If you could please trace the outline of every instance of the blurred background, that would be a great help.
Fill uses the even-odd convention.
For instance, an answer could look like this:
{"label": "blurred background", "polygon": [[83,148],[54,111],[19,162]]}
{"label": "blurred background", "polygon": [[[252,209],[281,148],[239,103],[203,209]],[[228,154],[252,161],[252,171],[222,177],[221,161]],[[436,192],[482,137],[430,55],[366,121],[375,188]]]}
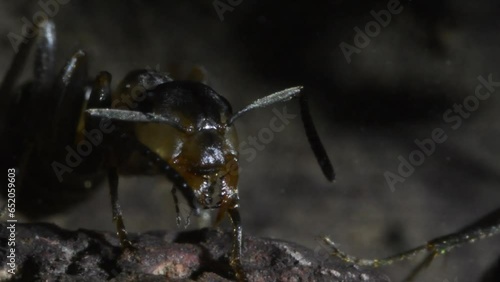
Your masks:
{"label": "blurred background", "polygon": [[[455,128],[442,115],[474,93],[480,76],[500,82],[500,17],[500,3],[492,0],[472,1],[402,1],[386,25],[372,31],[367,44],[355,46],[356,27],[362,30],[375,19],[372,13],[387,9],[393,1],[231,1],[85,1],[72,0],[58,4],[53,18],[57,28],[59,69],[79,47],[89,54],[91,78],[103,69],[112,73],[115,86],[128,71],[149,66],[167,72],[177,65],[188,69],[194,65],[203,65],[208,72],[208,84],[232,103],[235,110],[266,94],[292,86],[303,85],[309,99],[314,121],[336,171],[336,183],[329,183],[323,176],[309,147],[299,118],[294,119],[257,152],[252,161],[246,154],[241,158],[240,193],[244,234],[276,238],[296,242],[315,250],[322,257],[325,253],[316,240],[319,235],[328,235],[348,253],[366,258],[383,257],[417,246],[432,238],[458,230],[500,205],[500,116],[499,88]],[[129,177],[120,179],[119,191],[128,232],[164,229],[177,230],[170,183],[161,177]],[[438,258],[416,281],[479,281],[500,258],[500,235],[459,249],[447,256]],[[72,229],[79,228],[113,230],[107,186],[103,184],[93,198],[64,213],[41,219]],[[4,74],[14,54],[8,33],[22,34],[23,16],[32,21],[35,13],[45,10],[37,1],[2,2],[0,6],[0,75]],[[401,155],[405,159],[418,148],[414,140],[430,138],[435,128],[442,128],[448,138],[407,177],[390,188],[384,174],[388,171],[397,173]],[[270,108],[247,115],[236,123],[242,143],[267,128],[274,114]],[[381,269],[395,281],[401,280],[420,260],[414,260]],[[286,103],[288,113],[299,114],[297,102]],[[341,45],[358,49],[347,57]],[[24,77],[31,78],[32,68],[29,64]],[[284,105],[274,107],[281,112]]]}

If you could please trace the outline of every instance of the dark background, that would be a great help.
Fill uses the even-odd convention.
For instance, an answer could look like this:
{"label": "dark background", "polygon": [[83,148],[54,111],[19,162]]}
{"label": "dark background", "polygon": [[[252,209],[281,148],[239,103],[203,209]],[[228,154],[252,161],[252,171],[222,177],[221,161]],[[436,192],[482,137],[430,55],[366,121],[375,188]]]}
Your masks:
{"label": "dark background", "polygon": [[[442,119],[444,112],[474,93],[478,76],[493,75],[493,80],[500,81],[500,37],[499,2],[491,0],[472,1],[420,1],[402,2],[403,10],[358,54],[353,54],[349,65],[338,46],[342,41],[352,45],[356,26],[363,29],[373,18],[369,11],[385,9],[389,1],[279,1],[273,2],[244,0],[230,12],[225,12],[222,22],[211,1],[74,1],[61,5],[53,19],[57,25],[59,66],[78,48],[84,49],[90,57],[90,76],[104,69],[114,74],[114,86],[129,70],[151,66],[168,72],[176,64],[188,68],[195,64],[202,64],[208,71],[209,84],[238,109],[259,97],[287,87],[304,85],[310,100],[316,126],[335,167],[338,178],[333,185],[325,180],[310,150],[299,118],[295,119],[262,150],[252,162],[241,160],[240,194],[244,233],[277,238],[302,243],[324,255],[316,240],[318,235],[327,234],[349,253],[368,258],[386,256],[423,243],[429,239],[457,230],[500,205],[500,151],[498,147],[500,127],[498,90],[454,130]],[[131,177],[122,179],[119,191],[129,232],[157,229],[176,229],[169,183],[162,178]],[[421,281],[477,281],[498,258],[500,251],[499,236],[462,248],[444,258],[439,258],[416,280]],[[44,219],[66,227],[113,230],[107,189],[103,186],[93,199],[65,213]],[[384,171],[396,171],[400,155],[406,158],[416,147],[414,140],[429,138],[434,128],[443,128],[449,138],[403,183],[398,183],[392,192],[384,178]],[[9,32],[21,33],[22,17],[32,18],[34,13],[43,9],[34,1],[1,2],[0,6],[0,74],[4,73],[14,53],[7,36]],[[271,108],[248,115],[237,122],[241,141],[258,134],[260,128],[267,127],[273,115]],[[417,263],[413,261],[382,269],[396,282]],[[300,113],[296,103],[290,102],[287,107],[290,113]]]}

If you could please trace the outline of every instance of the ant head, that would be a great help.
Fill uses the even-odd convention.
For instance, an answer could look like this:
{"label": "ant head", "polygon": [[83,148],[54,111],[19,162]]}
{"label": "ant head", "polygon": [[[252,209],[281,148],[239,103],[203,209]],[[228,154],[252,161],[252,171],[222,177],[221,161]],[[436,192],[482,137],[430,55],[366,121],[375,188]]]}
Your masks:
{"label": "ant head", "polygon": [[[173,161],[173,165],[195,192],[197,198],[200,204],[205,207],[215,207],[220,204],[223,196],[233,192],[227,191],[236,191],[238,179],[238,168],[235,135],[228,135],[224,132],[214,129],[205,129],[188,134],[180,146],[180,154],[175,157]],[[234,130],[230,127],[229,131],[235,134]]]}

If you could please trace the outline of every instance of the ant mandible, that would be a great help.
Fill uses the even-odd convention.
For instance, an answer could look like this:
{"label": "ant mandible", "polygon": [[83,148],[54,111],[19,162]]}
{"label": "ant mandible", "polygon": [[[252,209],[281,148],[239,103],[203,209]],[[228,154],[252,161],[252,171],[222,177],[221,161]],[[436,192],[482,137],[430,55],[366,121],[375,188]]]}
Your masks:
{"label": "ant mandible", "polygon": [[[55,25],[48,21],[40,26],[36,37],[22,46],[8,71],[0,89],[4,115],[1,121],[1,132],[9,137],[0,148],[10,150],[2,152],[5,166],[15,166],[20,174],[20,186],[18,190],[19,208],[27,214],[35,216],[45,209],[47,213],[61,211],[86,197],[90,190],[107,176],[109,183],[113,219],[122,248],[133,249],[133,245],[128,239],[118,199],[118,174],[140,175],[163,174],[173,183],[172,191],[179,224],[180,220],[176,191],[180,191],[195,215],[202,209],[218,209],[216,224],[228,215],[233,225],[233,243],[230,258],[230,264],[239,282],[246,280],[241,262],[242,230],[239,208],[238,183],[238,141],[234,122],[249,111],[298,98],[300,104],[302,120],[308,140],[324,174],[330,182],[334,179],[333,168],[313,124],[305,96],[300,87],[295,87],[274,93],[257,100],[233,114],[231,106],[227,100],[205,84],[194,81],[174,81],[169,75],[153,70],[138,70],[130,72],[111,94],[111,74],[101,71],[92,84],[87,75],[87,60],[84,51],[77,51],[69,60],[59,75],[54,76],[55,48]],[[33,44],[36,46],[35,59],[35,80],[18,91],[13,91]],[[68,154],[71,150],[83,153],[77,166],[68,166]],[[120,107],[115,102],[124,99],[133,100],[134,108]]]}

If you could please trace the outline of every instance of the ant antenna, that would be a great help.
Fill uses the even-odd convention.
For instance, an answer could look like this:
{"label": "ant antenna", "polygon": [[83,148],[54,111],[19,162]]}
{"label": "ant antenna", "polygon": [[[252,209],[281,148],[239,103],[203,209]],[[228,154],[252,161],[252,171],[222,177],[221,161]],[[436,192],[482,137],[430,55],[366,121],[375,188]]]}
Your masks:
{"label": "ant antenna", "polygon": [[239,111],[234,114],[228,121],[228,126],[230,126],[234,121],[245,113],[252,110],[266,107],[279,102],[285,102],[297,97],[299,97],[299,101],[301,109],[301,116],[309,143],[314,154],[325,176],[329,181],[333,181],[335,177],[333,167],[324,148],[314,125],[312,119],[308,106],[306,96],[301,92],[302,86],[298,86],[279,91],[256,100]]}

